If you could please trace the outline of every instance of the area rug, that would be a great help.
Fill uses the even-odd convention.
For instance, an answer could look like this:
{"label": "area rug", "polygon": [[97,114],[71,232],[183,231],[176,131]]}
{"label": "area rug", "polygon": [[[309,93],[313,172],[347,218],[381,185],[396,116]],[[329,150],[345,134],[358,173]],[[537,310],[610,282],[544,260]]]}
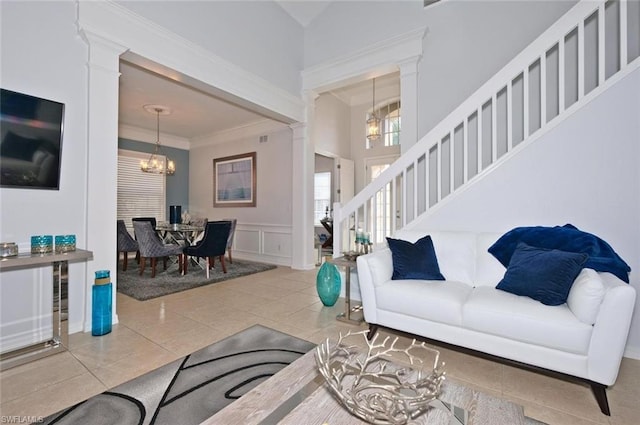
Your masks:
{"label": "area rug", "polygon": [[179,274],[177,263],[170,264],[166,271],[162,271],[162,264],[159,260],[155,279],[151,277],[151,271],[149,265],[142,276],[139,276],[139,269],[135,261],[131,261],[127,271],[123,272],[120,264],[117,274],[117,288],[118,292],[142,301],[202,286],[220,282],[239,277],[254,274],[278,267],[274,265],[234,259],[232,264],[226,262],[227,274],[223,273],[220,262],[216,262],[215,269],[210,270],[210,276],[208,280],[205,271],[196,265],[190,265],[187,274],[183,276]]}
{"label": "area rug", "polygon": [[44,424],[139,425],[194,425],[202,422],[315,347],[315,344],[259,325],[255,325],[236,334],[141,376],[44,419]]}

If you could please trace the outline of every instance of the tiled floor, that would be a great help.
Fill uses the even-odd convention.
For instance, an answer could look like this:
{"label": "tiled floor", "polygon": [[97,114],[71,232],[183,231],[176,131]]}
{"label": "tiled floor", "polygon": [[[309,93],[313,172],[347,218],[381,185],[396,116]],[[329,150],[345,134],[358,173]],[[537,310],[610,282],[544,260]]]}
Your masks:
{"label": "tiled floor", "polygon": [[[70,336],[70,351],[45,358],[0,373],[0,419],[7,416],[45,416],[106,390],[254,324],[261,324],[318,343],[330,336],[358,328],[335,320],[335,315],[343,310],[340,302],[332,308],[325,307],[319,302],[315,288],[316,271],[298,271],[280,267],[274,270],[143,302],[118,294],[117,302],[119,322],[110,334],[100,337],[79,333]],[[640,423],[640,361],[624,359],[617,383],[607,391],[613,416],[602,415],[589,388],[442,349],[448,377],[494,395],[511,400],[524,406],[527,415],[552,425],[595,424],[629,425]]]}

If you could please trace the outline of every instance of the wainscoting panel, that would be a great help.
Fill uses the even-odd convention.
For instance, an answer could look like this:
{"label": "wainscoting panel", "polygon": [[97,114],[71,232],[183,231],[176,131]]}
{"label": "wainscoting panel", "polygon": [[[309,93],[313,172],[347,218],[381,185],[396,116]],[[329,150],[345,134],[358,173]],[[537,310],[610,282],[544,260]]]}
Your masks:
{"label": "wainscoting panel", "polygon": [[292,250],[291,227],[287,226],[267,224],[254,224],[238,223],[236,228],[233,249],[233,257],[235,258],[287,266],[291,265]]}

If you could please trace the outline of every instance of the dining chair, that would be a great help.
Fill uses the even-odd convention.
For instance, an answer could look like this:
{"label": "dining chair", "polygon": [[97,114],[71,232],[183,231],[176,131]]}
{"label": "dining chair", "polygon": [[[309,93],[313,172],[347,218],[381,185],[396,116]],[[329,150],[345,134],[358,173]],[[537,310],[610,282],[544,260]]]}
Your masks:
{"label": "dining chair", "polygon": [[138,253],[139,247],[137,241],[131,236],[126,227],[124,220],[117,220],[117,248],[118,262],[121,251],[123,254],[123,265],[122,270],[125,271],[127,270],[128,262],[128,252],[134,252]]}
{"label": "dining chair", "polygon": [[152,272],[151,277],[155,278],[157,257],[163,259],[164,270],[166,270],[168,257],[174,255],[178,255],[179,272],[183,273],[183,247],[178,245],[170,244],[164,244],[160,239],[149,221],[134,221],[133,223],[135,232],[139,247],[140,257],[140,269],[139,274],[142,275],[145,268],[147,258],[151,258],[151,264]]}
{"label": "dining chair", "polygon": [[[151,223],[153,229],[155,230],[157,226],[157,221],[155,217],[134,217],[130,220],[132,220],[132,224],[137,221],[142,222],[143,222],[147,221]],[[139,250],[136,254],[136,261],[139,262],[140,260],[140,255]],[[134,232],[134,239],[137,240],[137,236],[135,234],[135,230]],[[159,234],[158,237],[160,238]],[[164,239],[164,235],[163,238],[161,239]]]}
{"label": "dining chair", "polygon": [[229,235],[226,248],[229,260],[230,263],[233,264],[231,251],[233,243],[235,230],[236,229],[237,219],[222,219],[225,221],[229,221],[231,222],[231,226]]}
{"label": "dining chair", "polygon": [[190,246],[184,248],[184,256],[183,274],[187,274],[188,262],[189,256],[202,257],[206,258],[206,277],[209,278],[210,274],[210,270],[213,266],[215,257],[220,259],[222,267],[224,273],[227,273],[224,257],[226,250],[231,225],[231,221],[213,221],[206,224],[204,236],[202,240]]}

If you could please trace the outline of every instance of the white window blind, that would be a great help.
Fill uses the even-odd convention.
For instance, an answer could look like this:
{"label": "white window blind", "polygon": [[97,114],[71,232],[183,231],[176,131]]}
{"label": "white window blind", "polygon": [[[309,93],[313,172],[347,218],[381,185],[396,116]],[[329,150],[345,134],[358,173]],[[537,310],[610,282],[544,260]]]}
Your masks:
{"label": "white window blind", "polygon": [[149,154],[133,151],[119,150],[118,155],[117,204],[117,219],[123,219],[129,231],[133,229],[131,218],[136,217],[154,217],[159,221],[165,221],[166,197],[165,175],[145,173],[140,170],[140,159],[148,159]]}

